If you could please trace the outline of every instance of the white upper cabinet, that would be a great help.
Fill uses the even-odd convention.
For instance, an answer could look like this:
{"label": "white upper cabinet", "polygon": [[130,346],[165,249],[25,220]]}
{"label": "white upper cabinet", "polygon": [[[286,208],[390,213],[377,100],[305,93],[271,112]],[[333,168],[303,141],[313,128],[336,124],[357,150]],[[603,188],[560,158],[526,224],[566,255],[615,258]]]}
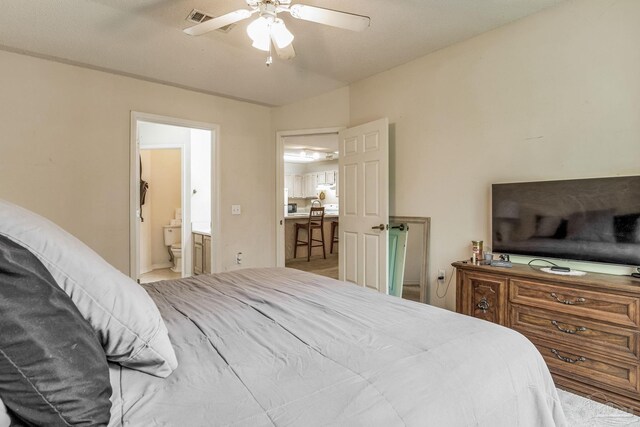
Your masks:
{"label": "white upper cabinet", "polygon": [[286,174],[284,178],[284,186],[288,191],[289,198],[317,198],[319,193],[318,186],[331,186],[332,190],[336,185],[335,189],[337,194],[337,180],[338,170],[327,170],[329,171],[314,172],[303,174]]}
{"label": "white upper cabinet", "polygon": [[318,185],[322,185],[326,184],[326,176],[327,172],[323,172],[325,171],[316,173],[317,179],[317,183]]}
{"label": "white upper cabinet", "polygon": [[289,174],[290,175],[285,175],[284,186],[286,190],[287,188],[289,196],[293,196],[294,186],[294,176]]}
{"label": "white upper cabinet", "polygon": [[313,198],[317,196],[317,173],[309,173],[304,175],[304,197]]}
{"label": "white upper cabinet", "polygon": [[325,173],[325,184],[330,185],[332,185],[336,183],[335,176],[337,173],[337,171],[328,171],[326,172]]}
{"label": "white upper cabinet", "polygon": [[304,183],[303,176],[301,175],[294,175],[293,182],[293,195],[290,194],[290,198],[291,197],[301,198],[304,197]]}

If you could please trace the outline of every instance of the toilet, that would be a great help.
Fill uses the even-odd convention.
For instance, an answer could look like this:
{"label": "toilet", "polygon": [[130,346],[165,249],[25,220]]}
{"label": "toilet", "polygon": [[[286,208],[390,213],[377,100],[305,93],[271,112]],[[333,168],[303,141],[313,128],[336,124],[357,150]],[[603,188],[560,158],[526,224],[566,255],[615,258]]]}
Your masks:
{"label": "toilet", "polygon": [[181,226],[174,226],[169,225],[163,226],[164,236],[164,243],[168,248],[173,264],[171,270],[175,272],[182,272],[182,257],[181,234]]}

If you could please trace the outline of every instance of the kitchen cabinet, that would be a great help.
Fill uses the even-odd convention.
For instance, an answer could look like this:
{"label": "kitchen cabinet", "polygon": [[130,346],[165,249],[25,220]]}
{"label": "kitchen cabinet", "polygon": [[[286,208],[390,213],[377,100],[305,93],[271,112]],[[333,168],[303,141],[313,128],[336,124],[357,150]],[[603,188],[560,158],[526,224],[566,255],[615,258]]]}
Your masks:
{"label": "kitchen cabinet", "polygon": [[294,175],[293,180],[293,194],[290,194],[290,198],[291,197],[301,198],[304,197],[304,180],[302,175]]}
{"label": "kitchen cabinet", "polygon": [[336,184],[335,183],[335,177],[337,173],[337,171],[327,171],[325,174],[325,184],[330,185]]}
{"label": "kitchen cabinet", "polygon": [[317,173],[309,173],[304,175],[304,193],[303,197],[308,198],[313,198],[317,197]]}
{"label": "kitchen cabinet", "polygon": [[284,187],[288,190],[289,197],[290,196],[292,196],[294,191],[294,176],[289,174],[290,175],[285,175]]}
{"label": "kitchen cabinet", "polygon": [[[336,170],[326,171],[301,174],[287,174],[284,178],[284,186],[288,191],[289,198],[314,198],[318,197],[318,191],[317,187],[320,185],[328,185],[332,186],[337,185],[337,177],[338,173]],[[338,190],[336,186],[336,195]]]}

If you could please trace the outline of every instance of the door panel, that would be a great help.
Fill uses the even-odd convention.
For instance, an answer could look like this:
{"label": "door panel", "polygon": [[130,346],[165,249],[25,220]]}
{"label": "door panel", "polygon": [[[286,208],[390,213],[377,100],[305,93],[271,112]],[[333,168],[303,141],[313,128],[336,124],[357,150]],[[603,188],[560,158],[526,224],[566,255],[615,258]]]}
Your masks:
{"label": "door panel", "polygon": [[365,216],[371,216],[375,217],[380,216],[380,191],[379,187],[380,179],[380,174],[379,161],[367,162],[364,165],[364,202]]}
{"label": "door panel", "polygon": [[377,132],[373,132],[365,135],[364,136],[364,151],[367,152],[375,151],[379,150],[380,146],[379,134]]}
{"label": "door panel", "polygon": [[341,280],[345,280],[386,293],[388,289],[388,197],[389,190],[388,175],[388,121],[386,118],[341,131],[340,136],[339,170],[340,218],[340,245],[339,268]]}
{"label": "door panel", "polygon": [[380,278],[378,274],[380,267],[380,239],[379,235],[371,234],[365,234],[364,239],[364,252],[365,250],[364,259],[365,264],[364,267],[364,286],[376,290],[380,290],[381,283],[380,282]]}
{"label": "door panel", "polygon": [[340,201],[339,207],[344,206],[344,215],[356,216],[358,214],[357,203],[357,184],[358,164],[348,164],[344,166],[343,180],[344,189],[343,196]]}
{"label": "door panel", "polygon": [[[346,251],[353,255],[346,260],[345,259],[344,272],[344,276],[343,280],[349,281],[354,283],[358,283],[358,267],[357,263],[358,253],[358,238],[357,233],[345,232],[340,238],[340,242],[344,241],[344,247]],[[339,259],[342,259],[341,255]]]}

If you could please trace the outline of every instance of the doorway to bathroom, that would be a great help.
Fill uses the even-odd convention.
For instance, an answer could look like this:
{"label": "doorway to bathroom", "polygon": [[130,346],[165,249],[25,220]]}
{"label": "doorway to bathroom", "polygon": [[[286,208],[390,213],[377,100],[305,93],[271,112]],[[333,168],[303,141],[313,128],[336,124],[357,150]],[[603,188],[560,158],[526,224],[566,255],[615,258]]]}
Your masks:
{"label": "doorway to bathroom", "polygon": [[214,125],[134,112],[132,116],[131,187],[131,210],[130,276],[142,283],[183,277],[217,271],[219,239],[218,190],[217,143],[218,127]]}

